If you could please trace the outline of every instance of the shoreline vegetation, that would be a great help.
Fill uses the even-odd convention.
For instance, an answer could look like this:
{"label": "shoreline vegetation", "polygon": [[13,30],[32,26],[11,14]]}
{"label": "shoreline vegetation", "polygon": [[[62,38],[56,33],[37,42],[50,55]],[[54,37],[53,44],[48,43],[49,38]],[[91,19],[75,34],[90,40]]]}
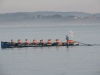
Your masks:
{"label": "shoreline vegetation", "polygon": [[37,22],[42,23],[46,23],[44,22],[51,23],[60,23],[61,25],[66,23],[69,24],[100,24],[100,13],[90,14],[92,13],[77,12],[44,12],[40,11],[42,12],[23,12],[9,13],[0,14],[0,24],[2,24],[4,22],[30,22],[30,21],[34,23],[39,23]]}

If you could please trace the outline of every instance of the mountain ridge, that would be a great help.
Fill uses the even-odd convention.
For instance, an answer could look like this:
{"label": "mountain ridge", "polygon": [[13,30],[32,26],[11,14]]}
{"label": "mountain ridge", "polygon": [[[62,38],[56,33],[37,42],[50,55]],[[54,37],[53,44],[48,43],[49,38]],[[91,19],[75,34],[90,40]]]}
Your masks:
{"label": "mountain ridge", "polygon": [[46,12],[48,11],[44,12],[39,12],[41,11],[37,12],[22,12],[10,13],[0,14],[0,24],[9,23],[15,23],[13,24],[18,23],[27,23],[40,24],[38,23],[42,24],[46,23],[49,24],[47,23],[52,24],[58,23],[61,24],[100,24],[100,13],[95,14],[80,12]]}
{"label": "mountain ridge", "polygon": [[100,16],[100,13],[90,14],[92,13],[79,12],[56,12],[44,11],[45,12],[41,11],[37,11],[39,12],[18,12],[10,13],[6,13],[0,14],[1,15],[6,15],[4,16],[10,15],[15,16],[13,15],[19,16],[23,15],[21,16],[25,15],[23,16],[28,15],[29,15],[32,16],[30,15],[34,16],[39,15],[48,16],[52,15],[57,14],[64,16],[73,16],[82,17],[86,17],[94,15],[96,15]]}

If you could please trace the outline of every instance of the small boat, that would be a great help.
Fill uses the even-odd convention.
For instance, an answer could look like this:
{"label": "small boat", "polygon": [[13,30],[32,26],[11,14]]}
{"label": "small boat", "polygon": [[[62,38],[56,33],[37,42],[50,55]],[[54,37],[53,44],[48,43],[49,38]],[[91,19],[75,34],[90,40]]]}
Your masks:
{"label": "small boat", "polygon": [[10,42],[5,42],[1,41],[1,48],[13,48],[26,47],[41,47],[54,46],[78,46],[80,44],[78,42],[72,41],[74,42],[67,44],[66,42],[62,42],[61,41],[62,45],[57,44],[59,43],[54,42],[50,44],[51,43],[40,43],[36,44],[30,43],[31,44],[23,43],[24,44],[14,43],[14,44]]}

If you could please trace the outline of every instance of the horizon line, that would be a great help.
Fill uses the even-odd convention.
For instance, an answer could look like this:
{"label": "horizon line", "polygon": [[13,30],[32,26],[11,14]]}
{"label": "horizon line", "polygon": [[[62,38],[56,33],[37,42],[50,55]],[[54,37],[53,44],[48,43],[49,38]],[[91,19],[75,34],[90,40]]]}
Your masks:
{"label": "horizon line", "polygon": [[[19,11],[21,12],[17,11],[19,12],[0,12],[0,14],[4,14],[17,13],[29,13],[42,12],[59,12],[66,13],[67,11],[66,12],[64,11],[32,11],[34,12],[30,11]],[[74,12],[75,14],[75,12],[80,13],[84,13],[95,14],[99,14],[97,13],[92,13],[79,11],[68,11],[70,13]]]}

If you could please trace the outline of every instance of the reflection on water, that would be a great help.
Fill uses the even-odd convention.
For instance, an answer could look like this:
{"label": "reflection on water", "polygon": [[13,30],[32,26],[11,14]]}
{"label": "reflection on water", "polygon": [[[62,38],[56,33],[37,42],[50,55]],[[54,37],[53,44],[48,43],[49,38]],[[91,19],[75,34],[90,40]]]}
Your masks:
{"label": "reflection on water", "polygon": [[95,46],[84,46],[84,49],[83,46],[68,46],[70,47],[64,46],[57,46],[51,47],[53,46],[49,46],[47,47],[31,47],[15,48],[10,48],[2,49],[0,52],[1,53],[0,56],[1,60],[0,62],[2,65],[3,69],[2,74],[7,75],[25,75],[29,74],[40,75],[56,75],[67,75],[65,74],[72,75],[97,75],[99,74],[98,71],[100,69],[98,65],[99,65],[100,61],[99,59],[100,55],[99,52],[100,54],[99,45],[96,51],[94,50],[95,48]]}
{"label": "reflection on water", "polygon": [[46,47],[28,47],[16,48],[1,48],[1,50],[16,50],[14,49],[20,50],[24,50],[22,49],[28,50],[29,48],[33,48],[33,50],[42,49],[40,50],[48,49],[48,50],[52,48],[57,48],[55,49],[59,51],[59,48],[66,47],[67,51],[69,49],[67,48],[76,47],[74,46],[48,46]]}

